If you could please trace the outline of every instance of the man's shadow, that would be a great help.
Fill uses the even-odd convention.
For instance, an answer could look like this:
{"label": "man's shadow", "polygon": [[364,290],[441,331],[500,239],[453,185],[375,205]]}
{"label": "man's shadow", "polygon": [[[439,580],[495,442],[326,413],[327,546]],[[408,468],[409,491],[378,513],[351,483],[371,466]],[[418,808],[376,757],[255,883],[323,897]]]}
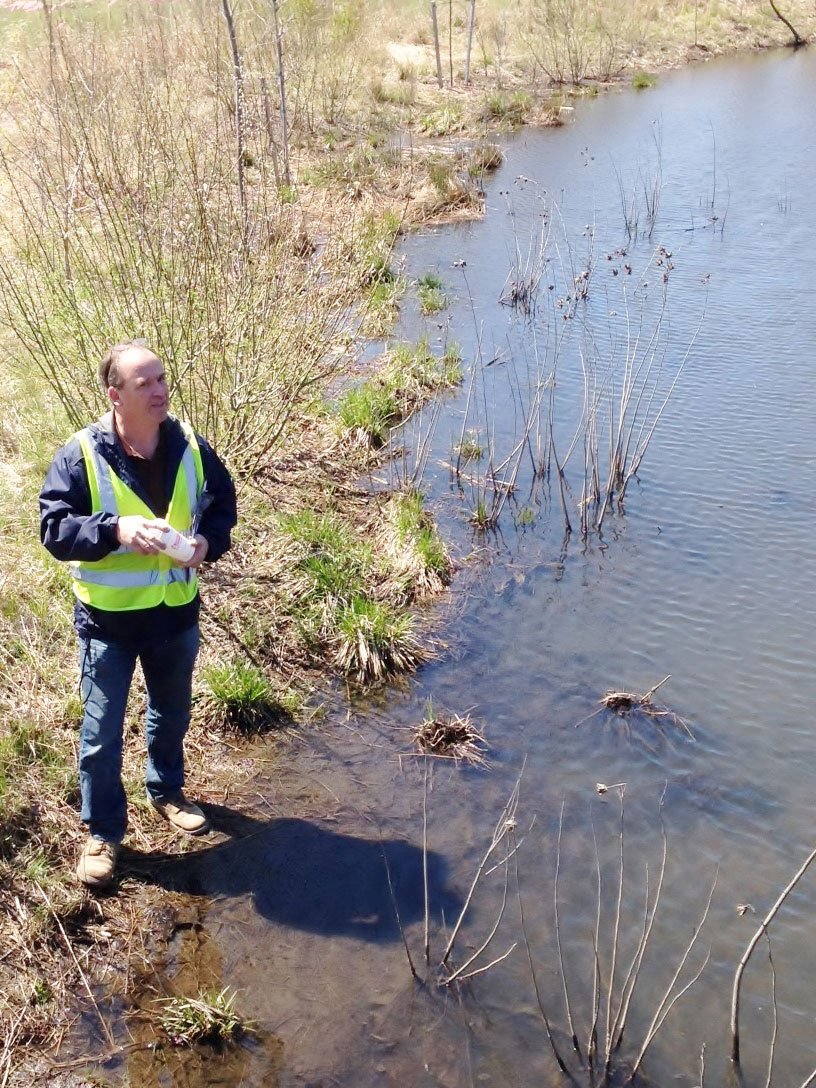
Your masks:
{"label": "man's shadow", "polygon": [[[210,897],[226,897],[251,894],[256,911],[278,924],[329,936],[342,935],[373,941],[392,941],[400,937],[399,922],[404,927],[424,917],[423,851],[404,839],[366,838],[340,833],[318,824],[295,818],[260,820],[219,805],[202,804],[215,830],[228,834],[230,840],[189,854],[173,855],[157,852],[145,855],[127,851],[122,859],[124,871],[136,879],[172,890]],[[446,887],[446,863],[440,854],[427,851],[428,890],[432,920],[454,922],[461,909],[462,899]]]}

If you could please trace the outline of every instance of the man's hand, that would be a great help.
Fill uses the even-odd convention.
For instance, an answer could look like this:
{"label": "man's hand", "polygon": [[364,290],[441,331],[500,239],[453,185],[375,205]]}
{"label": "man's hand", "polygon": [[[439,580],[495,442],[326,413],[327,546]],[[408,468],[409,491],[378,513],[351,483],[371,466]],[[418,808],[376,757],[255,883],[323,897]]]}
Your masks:
{"label": "man's hand", "polygon": [[196,550],[190,560],[185,563],[179,564],[183,567],[190,568],[198,568],[204,560],[209,549],[209,542],[204,536],[198,534],[191,538],[194,542],[196,546]]}
{"label": "man's hand", "polygon": [[132,551],[145,555],[158,553],[164,550],[163,544],[159,543],[159,534],[163,525],[157,520],[150,520],[138,515],[119,516],[117,527],[117,538],[120,544]]}

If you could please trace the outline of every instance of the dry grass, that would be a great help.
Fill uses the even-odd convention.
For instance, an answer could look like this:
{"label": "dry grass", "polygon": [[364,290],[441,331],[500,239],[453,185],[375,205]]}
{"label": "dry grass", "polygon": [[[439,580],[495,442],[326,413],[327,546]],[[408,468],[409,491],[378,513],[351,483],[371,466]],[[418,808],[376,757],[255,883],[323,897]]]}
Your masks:
{"label": "dry grass", "polygon": [[458,763],[463,762],[477,766],[487,766],[487,747],[483,734],[472,719],[470,713],[460,714],[434,713],[433,708],[429,705],[425,719],[415,727],[413,734],[414,743],[420,753],[451,759]]}
{"label": "dry grass", "polygon": [[577,723],[576,728],[605,711],[610,711],[622,720],[626,737],[632,736],[630,720],[639,716],[654,721],[661,732],[664,722],[679,727],[691,741],[695,739],[693,732],[686,721],[679,715],[665,706],[654,702],[653,697],[656,691],[664,685],[672,676],[667,676],[643,694],[622,690],[609,690],[600,698],[600,708]]}

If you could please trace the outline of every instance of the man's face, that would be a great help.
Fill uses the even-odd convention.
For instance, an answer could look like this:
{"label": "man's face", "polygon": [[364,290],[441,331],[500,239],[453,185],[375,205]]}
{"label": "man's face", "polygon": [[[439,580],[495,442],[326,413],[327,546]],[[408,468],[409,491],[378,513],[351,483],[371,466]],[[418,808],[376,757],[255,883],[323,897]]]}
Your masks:
{"label": "man's face", "polygon": [[119,357],[117,367],[122,380],[121,388],[109,387],[108,394],[122,423],[135,429],[144,429],[158,425],[167,418],[169,399],[164,365],[160,359],[147,348],[134,347],[129,349]]}

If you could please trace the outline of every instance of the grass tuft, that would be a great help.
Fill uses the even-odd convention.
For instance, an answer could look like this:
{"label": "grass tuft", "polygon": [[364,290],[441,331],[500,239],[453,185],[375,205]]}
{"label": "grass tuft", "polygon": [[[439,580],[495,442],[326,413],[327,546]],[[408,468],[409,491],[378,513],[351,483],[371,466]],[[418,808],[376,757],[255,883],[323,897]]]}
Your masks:
{"label": "grass tuft", "polygon": [[473,765],[486,766],[486,745],[483,735],[473,722],[470,714],[438,714],[434,712],[432,702],[429,698],[427,705],[425,718],[414,730],[414,740],[419,751],[425,754],[452,759],[457,762],[463,761]]}
{"label": "grass tuft", "polygon": [[418,596],[429,596],[440,592],[450,581],[453,568],[452,561],[434,524],[425,509],[422,494],[412,489],[395,493],[388,502],[386,515],[392,531],[389,548],[398,575],[406,575],[410,577]]}
{"label": "grass tuft", "polygon": [[633,89],[645,89],[651,87],[658,81],[655,75],[640,70],[633,73],[631,82]]}
{"label": "grass tuft", "polygon": [[180,997],[168,998],[161,1002],[162,1008],[158,1021],[174,1046],[191,1046],[197,1043],[216,1045],[230,1042],[252,1030],[252,1023],[241,1018],[235,1010],[236,993],[225,988],[220,991],[200,991],[196,998]]}
{"label": "grass tuft", "polygon": [[462,381],[461,357],[455,344],[450,344],[442,356],[434,355],[425,337],[415,344],[404,344],[394,347],[386,355],[385,366],[377,375],[348,391],[337,402],[335,412],[341,427],[356,444],[378,448],[384,444],[392,426],[404,420],[433,393],[455,386]]}
{"label": "grass tuft", "polygon": [[361,684],[381,680],[393,673],[413,670],[427,656],[415,634],[415,620],[410,614],[398,612],[388,603],[357,596],[339,610],[334,641],[334,660],[340,669]]}
{"label": "grass tuft", "polygon": [[482,142],[471,150],[468,159],[468,167],[471,173],[478,176],[498,168],[504,160],[504,154],[502,150],[497,144],[489,142]]}
{"label": "grass tuft", "polygon": [[418,289],[421,311],[425,316],[445,310],[448,304],[448,299],[444,289],[443,281],[433,273],[427,272],[418,280]]}
{"label": "grass tuft", "polygon": [[518,91],[510,95],[497,91],[487,95],[484,101],[482,113],[483,119],[487,121],[500,121],[512,124],[523,124],[531,107],[531,98],[526,92]]}
{"label": "grass tuft", "polygon": [[444,136],[462,130],[464,126],[464,120],[460,110],[446,106],[429,113],[420,118],[418,125],[420,131],[429,136]]}
{"label": "grass tuft", "polygon": [[259,733],[292,719],[301,708],[301,699],[291,690],[283,694],[275,692],[270,682],[258,668],[246,662],[235,660],[210,665],[203,670],[202,677],[207,690],[203,700],[204,714],[210,724],[247,735]]}
{"label": "grass tuft", "polygon": [[463,437],[458,446],[457,451],[460,458],[464,462],[480,460],[484,455],[484,449],[479,440],[477,432],[469,431]]}

